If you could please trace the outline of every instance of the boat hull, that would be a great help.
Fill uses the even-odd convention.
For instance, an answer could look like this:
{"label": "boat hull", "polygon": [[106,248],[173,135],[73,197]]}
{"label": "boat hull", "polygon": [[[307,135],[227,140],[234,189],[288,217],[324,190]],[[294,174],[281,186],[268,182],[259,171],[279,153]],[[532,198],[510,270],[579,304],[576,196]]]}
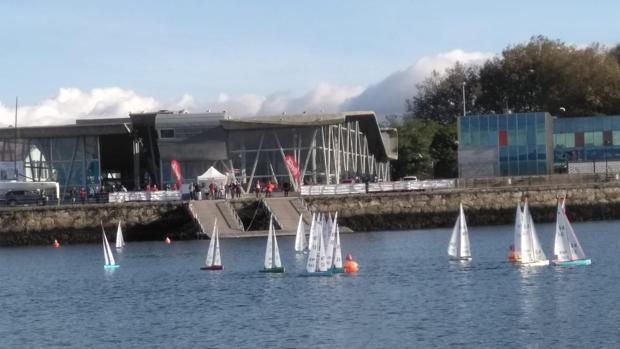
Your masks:
{"label": "boat hull", "polygon": [[471,261],[472,259],[472,257],[450,257],[450,260],[453,261],[461,261],[459,262]]}
{"label": "boat hull", "polygon": [[223,266],[221,265],[214,265],[210,266],[207,266],[199,268],[202,270],[209,271],[214,271],[223,270]]}
{"label": "boat hull", "polygon": [[116,269],[120,267],[120,265],[104,265],[104,269]]}
{"label": "boat hull", "polygon": [[550,264],[549,260],[543,260],[542,261],[530,262],[526,263],[520,262],[515,263],[520,266],[528,267],[547,266]]}
{"label": "boat hull", "polygon": [[309,277],[321,277],[332,276],[333,274],[330,269],[329,271],[321,272],[307,272],[303,274],[302,275],[302,276]]}
{"label": "boat hull", "polygon": [[586,266],[591,264],[591,259],[579,259],[581,260],[563,261],[553,261],[553,265],[562,267],[581,266]]}
{"label": "boat hull", "polygon": [[343,273],[345,272],[344,268],[340,268],[332,267],[330,270],[332,273],[337,274]]}
{"label": "boat hull", "polygon": [[274,267],[272,268],[265,268],[261,270],[260,271],[260,272],[265,273],[284,273],[285,271],[284,267]]}

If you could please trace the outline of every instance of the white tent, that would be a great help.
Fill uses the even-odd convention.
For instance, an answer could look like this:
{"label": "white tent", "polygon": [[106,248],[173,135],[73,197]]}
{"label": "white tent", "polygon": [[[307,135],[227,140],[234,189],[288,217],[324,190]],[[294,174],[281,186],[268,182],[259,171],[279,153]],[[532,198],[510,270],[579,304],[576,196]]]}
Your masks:
{"label": "white tent", "polygon": [[206,172],[201,175],[197,177],[197,182],[200,183],[206,183],[207,186],[211,183],[215,183],[219,186],[222,184],[227,184],[228,177],[225,175],[219,172],[218,170],[211,166]]}

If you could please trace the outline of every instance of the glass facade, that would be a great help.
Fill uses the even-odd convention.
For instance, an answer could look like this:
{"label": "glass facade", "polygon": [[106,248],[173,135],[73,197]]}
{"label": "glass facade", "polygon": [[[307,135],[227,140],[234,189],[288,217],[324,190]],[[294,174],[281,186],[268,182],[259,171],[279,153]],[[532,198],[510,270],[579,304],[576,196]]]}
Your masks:
{"label": "glass facade", "polygon": [[57,181],[63,189],[71,187],[93,186],[100,183],[99,142],[96,136],[81,136],[77,137],[47,138],[23,138],[15,140],[0,140],[0,180],[15,180],[15,165],[17,169],[19,180],[34,181]]}
{"label": "glass facade", "polygon": [[549,174],[551,167],[550,151],[552,118],[548,113],[519,113],[512,114],[467,116],[459,119],[459,173],[461,177],[512,176]]}
{"label": "glass facade", "polygon": [[564,170],[569,162],[579,162],[615,160],[620,160],[620,116],[597,116],[593,117],[557,118],[554,121],[553,150],[554,148],[554,163],[557,170]]}

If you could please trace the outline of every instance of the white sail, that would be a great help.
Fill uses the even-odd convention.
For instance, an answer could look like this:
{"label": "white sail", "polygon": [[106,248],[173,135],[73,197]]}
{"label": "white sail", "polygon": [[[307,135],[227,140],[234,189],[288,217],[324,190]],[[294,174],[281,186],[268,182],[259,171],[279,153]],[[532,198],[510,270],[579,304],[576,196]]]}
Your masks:
{"label": "white sail", "polygon": [[333,266],[340,269],[343,267],[342,260],[342,254],[341,250],[340,239],[339,228],[337,224],[336,225],[336,242],[334,256],[333,260],[334,260]]}
{"label": "white sail", "polygon": [[312,213],[312,218],[309,232],[308,241],[308,250],[312,250],[313,246],[312,247],[312,242],[315,234],[316,224],[316,214],[314,213]]}
{"label": "white sail", "polygon": [[102,243],[105,265],[110,265],[110,262],[108,254],[106,248],[106,239],[105,234],[106,233],[102,232]]}
{"label": "white sail", "polygon": [[528,205],[525,201],[523,212],[521,219],[520,240],[521,245],[520,252],[521,263],[529,263],[534,262],[532,244],[531,237],[530,222],[528,218],[529,214]]}
{"label": "white sail", "polygon": [[458,246],[460,221],[460,213],[455,223],[451,236],[448,248],[448,255],[452,257],[457,258],[458,256]]}
{"label": "white sail", "polygon": [[[558,209],[558,220],[562,220],[561,221],[564,227],[564,238],[565,250],[567,255],[567,259],[560,259],[561,258],[558,254],[558,260],[562,261],[569,260],[573,260],[586,259],[585,253],[583,250],[574,230],[566,214],[564,206],[564,200],[562,203]],[[557,227],[556,229],[556,240],[557,238]]]}
{"label": "white sail", "polygon": [[461,203],[460,208],[459,222],[460,224],[460,241],[459,258],[470,258],[471,256],[470,248],[470,244],[467,226],[463,208]]}
{"label": "white sail", "polygon": [[265,254],[264,267],[265,269],[269,269],[273,267],[273,241],[272,243],[273,237],[273,215],[271,215],[270,218],[268,236],[266,250]]}
{"label": "white sail", "polygon": [[571,259],[568,240],[567,235],[567,222],[564,218],[564,214],[562,204],[560,201],[558,204],[556,215],[556,225],[554,243],[554,258],[558,261],[568,261]]}
{"label": "white sail", "polygon": [[320,234],[315,233],[316,225],[314,218],[311,226],[309,242],[309,247],[308,258],[306,268],[307,272],[312,273],[316,271],[317,264],[320,251],[319,246],[319,238]]}
{"label": "white sail", "polygon": [[217,219],[216,217],[214,224],[213,230],[212,231],[211,238],[209,244],[207,255],[205,263],[206,266],[211,266],[213,265],[215,246],[215,241],[217,233]]}
{"label": "white sail", "polygon": [[533,258],[536,262],[547,260],[547,258],[543,250],[538,237],[532,217],[530,212],[528,210],[528,216],[532,246]]}
{"label": "white sail", "polygon": [[319,241],[319,252],[318,271],[320,272],[324,272],[328,270],[328,268],[325,251],[326,248],[324,242],[323,238],[323,234],[320,234]]}
{"label": "white sail", "polygon": [[116,248],[122,248],[125,244],[121,227],[121,222],[119,221],[117,229],[116,240]]}
{"label": "white sail", "polygon": [[331,228],[326,249],[326,259],[327,267],[330,268],[333,266],[333,258],[334,254],[335,240],[337,221],[337,211],[335,215],[333,221],[331,221],[331,215],[328,223],[331,223]]}
{"label": "white sail", "polygon": [[280,260],[279,250],[275,230],[272,226],[273,236],[273,265],[278,268],[282,268],[281,258]]}
{"label": "white sail", "polygon": [[105,261],[106,265],[114,265],[116,264],[109,244],[106,236],[104,231],[103,233],[104,253],[105,257]]}
{"label": "white sail", "polygon": [[523,222],[522,213],[520,202],[519,201],[516,211],[515,219],[514,236],[514,250],[518,255],[521,251],[521,230]]}
{"label": "white sail", "polygon": [[303,219],[303,214],[300,214],[297,229],[295,241],[295,251],[300,252],[301,252],[305,249],[307,244],[305,238],[304,226]]}
{"label": "white sail", "polygon": [[215,237],[216,235],[215,242],[215,250],[214,255],[215,253],[213,264],[217,266],[219,266],[222,264],[221,261],[220,251],[219,236],[219,231],[216,227],[216,232]]}

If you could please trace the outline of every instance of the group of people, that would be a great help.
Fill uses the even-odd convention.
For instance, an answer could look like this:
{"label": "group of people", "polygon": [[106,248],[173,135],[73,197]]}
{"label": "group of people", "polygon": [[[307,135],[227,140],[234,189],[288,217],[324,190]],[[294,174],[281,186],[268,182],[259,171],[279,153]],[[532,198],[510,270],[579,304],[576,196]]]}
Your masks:
{"label": "group of people", "polygon": [[[254,189],[255,194],[258,199],[263,192],[266,197],[271,197],[275,189],[277,189],[277,185],[270,181],[266,183],[261,183],[260,180],[257,180]],[[284,192],[284,196],[287,198],[291,188],[290,183],[286,182],[282,186],[282,191]]]}
{"label": "group of people", "polygon": [[191,200],[221,199],[240,198],[242,190],[241,185],[237,181],[227,184],[221,183],[219,184],[212,182],[207,185],[206,183],[199,183],[193,182],[189,184],[188,188]]}

